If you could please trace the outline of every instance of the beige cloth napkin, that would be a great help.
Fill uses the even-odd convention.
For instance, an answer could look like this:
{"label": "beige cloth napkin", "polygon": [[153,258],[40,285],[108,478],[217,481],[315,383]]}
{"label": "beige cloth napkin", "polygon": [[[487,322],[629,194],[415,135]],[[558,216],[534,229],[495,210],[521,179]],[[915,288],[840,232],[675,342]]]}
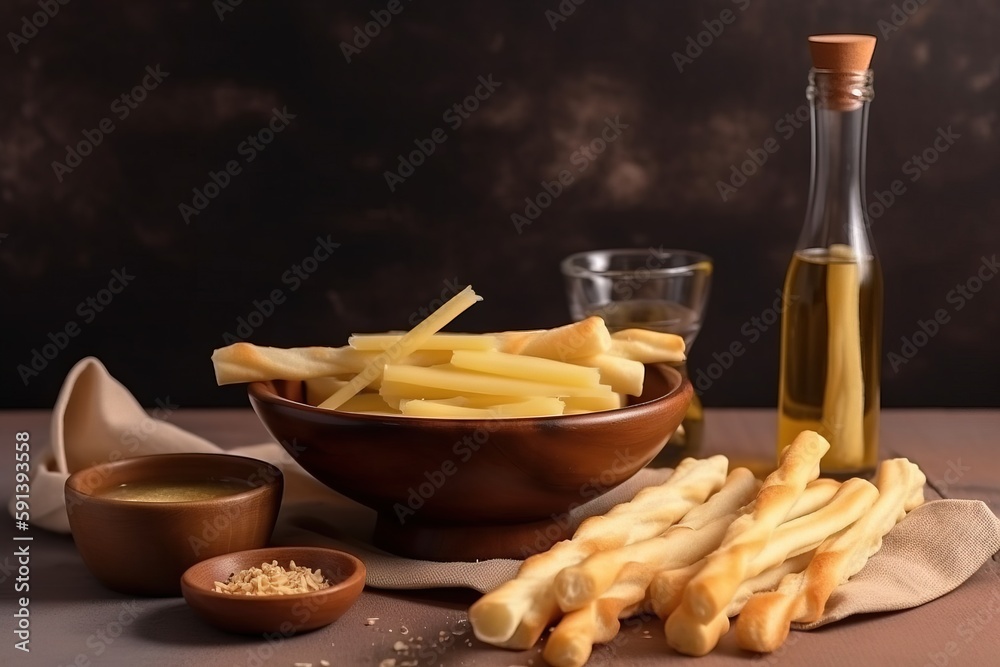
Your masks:
{"label": "beige cloth napkin", "polygon": [[[904,609],[922,604],[955,589],[1000,549],[1000,520],[980,501],[942,500],[929,502],[915,510],[890,532],[877,555],[856,576],[835,591],[821,620],[802,628],[813,628],[854,614]],[[146,413],[127,389],[111,376],[97,358],[84,358],[70,370],[52,414],[51,450],[32,476],[33,524],[58,532],[69,532],[62,487],[68,474],[98,463],[133,456],[174,452],[222,452],[216,445]],[[268,461],[282,468],[285,478],[285,494],[273,541],[279,544],[332,546],[354,554],[366,563],[370,587],[403,589],[466,587],[485,592],[514,576],[521,561],[498,559],[476,562],[437,563],[403,558],[380,550],[369,544],[375,518],[374,512],[328,489],[303,471],[279,445],[266,442],[225,451]],[[665,481],[672,471],[648,468],[614,490],[578,508],[570,515],[574,524],[632,498],[643,487]]]}

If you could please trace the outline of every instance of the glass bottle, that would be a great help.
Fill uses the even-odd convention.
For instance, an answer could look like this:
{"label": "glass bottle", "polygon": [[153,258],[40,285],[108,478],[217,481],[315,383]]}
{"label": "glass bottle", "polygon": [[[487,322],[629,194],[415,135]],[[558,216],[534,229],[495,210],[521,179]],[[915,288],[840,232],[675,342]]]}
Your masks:
{"label": "glass bottle", "polygon": [[803,228],[786,276],[783,304],[779,388],[778,452],[804,430],[814,430],[830,441],[830,449],[820,462],[823,474],[848,476],[870,472],[876,465],[878,450],[883,289],[881,267],[873,244],[864,199],[864,173],[869,105],[874,96],[872,71],[868,67],[874,44],[873,36],[862,70],[818,68],[816,50],[807,93],[811,109],[812,160],[809,198]]}

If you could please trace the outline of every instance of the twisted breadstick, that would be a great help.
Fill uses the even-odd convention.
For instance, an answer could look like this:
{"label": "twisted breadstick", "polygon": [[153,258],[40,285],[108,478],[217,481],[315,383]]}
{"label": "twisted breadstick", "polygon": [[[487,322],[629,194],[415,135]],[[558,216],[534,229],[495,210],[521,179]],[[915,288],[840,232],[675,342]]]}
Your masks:
{"label": "twisted breadstick", "polygon": [[[859,478],[851,478],[843,484],[828,505],[813,513],[782,524],[773,533],[772,537],[748,564],[738,570],[708,572],[724,547],[707,557],[705,567],[692,578],[686,589],[680,606],[668,617],[665,626],[668,644],[676,650],[689,655],[703,655],[712,649],[729,626],[726,612],[741,584],[748,579],[792,557],[816,548],[826,538],[856,521],[873,505],[878,496],[878,491],[871,483]],[[706,622],[692,611],[688,601],[696,581],[700,586],[700,592],[708,591],[714,603],[720,604],[721,610]]]}
{"label": "twisted breadstick", "polygon": [[[358,373],[378,355],[379,351],[360,351],[348,346],[336,348],[321,347],[285,348],[263,347],[244,342],[239,342],[214,350],[212,357],[218,385],[271,380],[308,380],[332,378],[332,376]],[[408,365],[427,366],[449,362],[451,352],[444,350],[417,350],[397,362]]]}
{"label": "twisted breadstick", "polygon": [[748,602],[737,623],[736,634],[739,645],[746,650],[769,652],[776,650],[786,639],[792,622],[812,622],[819,619],[833,590],[859,571],[880,547],[885,534],[912,509],[923,501],[923,487],[926,480],[919,467],[904,458],[883,461],[878,468],[876,483],[880,495],[870,511],[855,523],[828,538],[817,548],[815,557],[804,572],[785,577],[776,591],[757,595]]}
{"label": "twisted breadstick", "polygon": [[218,385],[279,379],[286,380],[302,380],[358,372],[367,363],[367,356],[349,347],[334,348],[318,347],[293,348],[287,349],[257,346],[245,342],[238,342],[214,351],[212,357]]}
{"label": "twisted breadstick", "polygon": [[691,580],[684,594],[683,605],[692,619],[706,623],[724,611],[739,584],[748,577],[747,570],[753,559],[767,544],[776,527],[784,521],[807,484],[818,477],[820,460],[829,449],[829,443],[816,432],[804,430],[781,454],[778,468],[767,477],[755,500],[752,512],[737,519],[729,528],[721,547],[709,557],[705,567]]}
{"label": "twisted breadstick", "polygon": [[[688,566],[675,569],[663,569],[655,574],[649,584],[648,607],[664,621],[675,610],[680,603],[685,588],[690,581],[704,566],[707,561],[703,559]],[[813,513],[829,503],[842,484],[832,479],[818,479],[808,484],[788,515],[788,521]],[[752,511],[752,505],[745,510]]]}
{"label": "twisted breadstick", "polygon": [[774,589],[784,576],[800,571],[807,566],[814,552],[811,550],[790,558],[769,568],[740,584],[728,608],[708,623],[696,623],[687,627],[676,628],[673,636],[667,635],[668,643],[681,653],[697,656],[705,655],[715,647],[721,638],[730,628],[730,618],[739,614],[745,603],[756,592]]}
{"label": "twisted breadstick", "polygon": [[644,363],[673,362],[680,362],[685,360],[685,343],[683,337],[673,334],[643,329],[625,329],[611,334],[611,342],[610,353]]}
{"label": "twisted breadstick", "polygon": [[[547,640],[543,658],[556,667],[581,665],[589,658],[593,645],[612,640],[620,628],[619,619],[629,617],[658,600],[655,596],[648,604],[651,579],[661,577],[661,586],[669,582],[675,586],[677,593],[670,596],[671,612],[680,599],[679,591],[704,564],[703,556],[718,546],[729,526],[756,491],[758,484],[750,472],[738,467],[731,472],[724,486],[704,504],[691,510],[680,523],[667,530],[663,535],[614,550],[595,554],[578,565],[564,569],[556,578],[556,595],[563,610],[568,599],[579,605],[563,617]],[[840,484],[832,480],[817,480],[809,484],[789,514],[789,518],[796,518],[813,512],[830,501]],[[784,574],[802,569],[806,564],[798,558],[793,558],[742,584],[730,608],[745,601],[753,591],[774,587]],[[793,571],[786,563],[798,566]]]}
{"label": "twisted breadstick", "polygon": [[500,351],[505,352],[565,361],[596,355],[608,351],[611,345],[611,337],[604,320],[596,316],[591,316],[581,321],[548,330],[497,333],[500,343]]}
{"label": "twisted breadstick", "polygon": [[718,546],[728,525],[735,519],[737,511],[753,498],[759,485],[751,472],[745,468],[736,468],[729,474],[723,487],[703,504],[690,510],[681,521],[659,536],[615,549],[595,553],[580,563],[563,569],[555,578],[554,587],[556,597],[562,610],[569,611],[583,607],[597,598],[615,582],[621,570],[631,562],[645,564],[651,572],[660,569],[674,569],[698,560]]}
{"label": "twisted breadstick", "polygon": [[581,665],[588,660],[594,644],[608,641],[616,635],[620,626],[618,619],[629,617],[641,608],[649,582],[656,571],[663,566],[662,558],[674,568],[697,560],[718,546],[728,525],[735,519],[738,510],[755,494],[759,484],[750,471],[744,468],[737,468],[731,472],[722,488],[703,504],[692,509],[679,524],[672,526],[661,536],[590,556],[579,565],[563,569],[556,578],[554,588],[561,607],[566,610],[565,601],[573,603],[573,609],[563,617],[548,639],[543,656],[548,663],[557,667]]}
{"label": "twisted breadstick", "polygon": [[723,485],[729,463],[725,456],[715,456],[704,460],[686,459],[680,463],[674,473],[664,484],[643,489],[632,501],[618,505],[602,516],[590,517],[581,524],[572,539],[558,543],[548,551],[531,557],[524,562],[516,577],[488,593],[470,607],[469,618],[476,635],[481,641],[508,648],[529,648],[537,641],[547,624],[558,615],[559,610],[552,587],[555,576],[565,567],[576,564],[597,551],[618,547],[661,534],[694,507],[702,503]]}
{"label": "twisted breadstick", "polygon": [[543,653],[544,660],[554,667],[580,667],[589,659],[594,644],[608,642],[616,636],[620,628],[619,619],[633,615],[642,604],[651,571],[645,563],[627,563],[619,572],[618,578],[611,587],[595,600],[565,615],[547,639]]}

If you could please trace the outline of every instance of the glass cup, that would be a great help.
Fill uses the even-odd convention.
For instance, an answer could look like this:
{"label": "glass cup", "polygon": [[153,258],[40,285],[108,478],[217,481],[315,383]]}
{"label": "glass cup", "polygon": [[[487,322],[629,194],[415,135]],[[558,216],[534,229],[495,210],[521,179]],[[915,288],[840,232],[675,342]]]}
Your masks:
{"label": "glass cup", "polygon": [[[571,316],[577,321],[593,315],[602,316],[611,332],[629,328],[643,328],[680,335],[684,339],[688,355],[701,327],[703,315],[709,296],[713,263],[709,256],[695,251],[649,248],[645,249],[612,249],[581,252],[565,258],[561,264]],[[674,434],[651,465],[675,465],[682,457],[695,455],[700,448],[703,431],[702,405],[695,395],[680,428]],[[686,364],[679,364],[681,371],[687,373]]]}

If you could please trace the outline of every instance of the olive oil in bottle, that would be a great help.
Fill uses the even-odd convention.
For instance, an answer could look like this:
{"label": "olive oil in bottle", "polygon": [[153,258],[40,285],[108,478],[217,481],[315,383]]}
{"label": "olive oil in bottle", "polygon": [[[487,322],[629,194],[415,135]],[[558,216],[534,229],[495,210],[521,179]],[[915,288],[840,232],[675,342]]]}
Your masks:
{"label": "olive oil in bottle", "polygon": [[809,200],[802,233],[787,273],[783,296],[779,394],[778,452],[803,430],[814,430],[830,441],[830,449],[820,463],[824,474],[845,476],[870,472],[877,463],[878,449],[883,292],[881,270],[871,237],[863,197],[868,108],[874,94],[869,66],[876,38],[865,35],[824,35],[809,37],[813,63],[807,90],[812,119],[812,165]]}
{"label": "olive oil in bottle", "polygon": [[842,246],[834,246],[833,250],[814,248],[797,252],[792,259],[785,283],[782,328],[782,365],[780,375],[779,443],[788,444],[803,430],[814,430],[831,441],[831,449],[822,462],[827,471],[848,473],[863,471],[875,467],[878,450],[879,412],[879,373],[882,325],[883,291],[881,274],[872,256],[856,258],[846,256]]}

